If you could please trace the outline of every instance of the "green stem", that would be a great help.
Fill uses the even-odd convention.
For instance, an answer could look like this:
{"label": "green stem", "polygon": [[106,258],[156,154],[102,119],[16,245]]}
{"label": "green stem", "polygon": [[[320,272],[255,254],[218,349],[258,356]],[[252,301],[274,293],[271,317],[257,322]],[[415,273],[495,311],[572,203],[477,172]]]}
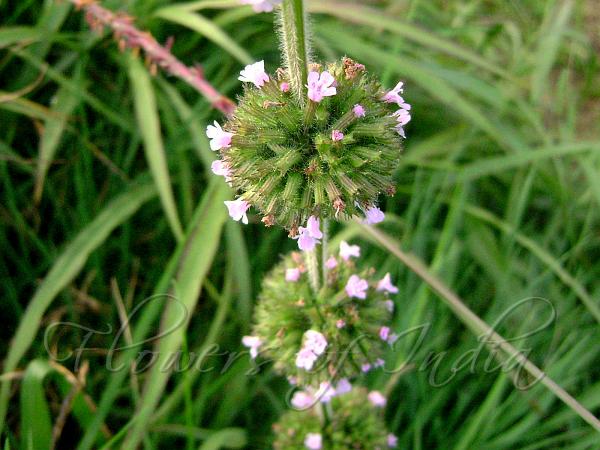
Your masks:
{"label": "green stem", "polygon": [[306,256],[305,260],[306,262],[309,279],[310,284],[316,299],[320,289],[320,284],[319,265],[317,257],[317,252],[316,248],[306,252]]}
{"label": "green stem", "polygon": [[305,86],[307,82],[309,55],[309,46],[307,36],[306,14],[303,0],[284,0],[282,4],[281,11],[279,15],[279,30],[281,45],[283,52],[284,63],[288,71],[290,81],[291,89],[296,98],[301,105],[305,104],[306,91]]}
{"label": "green stem", "polygon": [[323,221],[323,231],[321,259],[322,276],[322,280],[324,287],[327,283],[327,274],[328,270],[326,266],[326,262],[328,258],[328,242],[329,220],[325,219]]}

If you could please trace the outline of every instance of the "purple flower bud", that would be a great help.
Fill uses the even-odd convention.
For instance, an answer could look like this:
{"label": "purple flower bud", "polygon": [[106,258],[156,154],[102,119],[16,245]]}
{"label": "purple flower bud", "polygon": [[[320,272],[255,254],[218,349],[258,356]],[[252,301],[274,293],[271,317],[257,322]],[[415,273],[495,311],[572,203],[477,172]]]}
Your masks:
{"label": "purple flower bud", "polygon": [[354,104],[353,111],[354,115],[358,118],[365,117],[366,113],[366,112],[365,108],[361,105],[360,104],[356,104],[355,106]]}
{"label": "purple flower bud", "polygon": [[334,142],[340,141],[344,138],[344,134],[341,131],[337,130],[333,130],[332,133],[331,137]]}

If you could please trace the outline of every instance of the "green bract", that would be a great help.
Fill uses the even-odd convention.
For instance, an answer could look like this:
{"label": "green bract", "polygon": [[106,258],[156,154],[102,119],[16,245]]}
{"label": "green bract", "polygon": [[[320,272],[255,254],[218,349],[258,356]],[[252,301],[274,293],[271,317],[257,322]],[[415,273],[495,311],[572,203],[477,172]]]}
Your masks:
{"label": "green bract", "polygon": [[331,409],[333,413],[326,424],[319,405],[309,409],[301,411],[292,410],[283,415],[278,423],[273,426],[277,437],[272,447],[276,450],[306,450],[305,440],[308,433],[317,433],[322,436],[322,450],[346,450],[350,449],[361,450],[382,450],[388,448],[386,427],[380,412],[368,402],[367,391],[363,388],[354,388],[351,392],[335,397],[331,401]]}
{"label": "green bract", "polygon": [[[234,134],[231,147],[221,149],[221,156],[230,168],[232,185],[240,194],[239,198],[249,202],[261,212],[267,225],[279,224],[290,230],[291,234],[312,215],[323,218],[346,219],[375,204],[379,193],[393,194],[392,173],[398,164],[401,148],[401,139],[396,130],[397,119],[392,115],[398,106],[381,100],[385,93],[379,82],[366,73],[363,66],[345,57],[342,61],[328,65],[325,69],[335,78],[337,94],[314,103],[307,98],[304,106],[299,105],[290,92],[283,92],[281,84],[289,82],[286,72],[282,69],[260,88],[248,84],[233,117],[222,128]],[[357,117],[353,111],[354,105],[361,105],[365,112],[364,117]],[[343,138],[337,142],[332,139],[334,129],[344,134]]]}
{"label": "green bract", "polygon": [[[387,294],[377,291],[372,270],[358,270],[354,262],[337,258],[337,266],[327,272],[327,279],[317,296],[313,295],[307,273],[302,273],[296,282],[286,281],[286,270],[292,268],[304,270],[306,253],[294,253],[285,257],[263,280],[262,290],[255,312],[254,335],[261,340],[261,357],[273,360],[275,369],[285,375],[293,378],[298,385],[317,387],[320,382],[326,381],[335,382],[341,378],[351,378],[362,373],[363,366],[376,367],[381,356],[389,344],[380,337],[379,332],[382,326],[389,325],[391,314],[386,303]],[[305,332],[313,330],[323,335],[327,342],[324,352],[315,359],[314,366],[308,369],[297,366],[297,357],[305,341]],[[365,299],[350,298],[345,290],[349,277],[355,274],[368,281],[369,285]]]}

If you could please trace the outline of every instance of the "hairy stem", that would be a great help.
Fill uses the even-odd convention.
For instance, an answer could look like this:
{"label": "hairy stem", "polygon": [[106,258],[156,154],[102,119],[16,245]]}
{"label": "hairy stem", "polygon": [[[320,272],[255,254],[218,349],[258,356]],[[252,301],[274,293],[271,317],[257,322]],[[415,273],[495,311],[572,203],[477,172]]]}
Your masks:
{"label": "hairy stem", "polygon": [[299,103],[303,105],[305,102],[305,83],[307,82],[309,55],[309,47],[307,35],[307,18],[303,0],[284,0],[279,15],[279,33],[282,51],[285,65],[288,71],[292,91]]}
{"label": "hairy stem", "polygon": [[316,297],[320,289],[319,263],[317,256],[317,251],[318,250],[314,249],[306,252],[306,256],[305,260],[306,262],[309,279],[310,284]]}

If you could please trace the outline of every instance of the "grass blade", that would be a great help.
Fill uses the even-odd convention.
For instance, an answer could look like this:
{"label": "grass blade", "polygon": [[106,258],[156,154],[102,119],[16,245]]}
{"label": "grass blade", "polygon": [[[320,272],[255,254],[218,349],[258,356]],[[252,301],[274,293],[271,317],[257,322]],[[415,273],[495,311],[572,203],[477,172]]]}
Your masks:
{"label": "grass blade", "polygon": [[154,16],[179,24],[197,32],[201,35],[212,41],[234,57],[243,64],[249,64],[255,61],[251,55],[236,42],[225,32],[211,21],[200,15],[177,7],[172,6],[159,9]]}
{"label": "grass blade", "polygon": [[[150,418],[156,409],[172,372],[165,368],[169,363],[169,359],[180,350],[190,317],[199,299],[200,290],[220,243],[220,236],[227,216],[223,201],[229,197],[229,189],[219,180],[214,179],[197,212],[193,225],[188,233],[187,242],[174,284],[173,295],[179,300],[167,304],[162,316],[161,327],[166,330],[177,328],[157,342],[157,360],[149,372],[140,405],[136,414],[136,420],[124,444],[124,448],[136,448],[146,432]],[[182,317],[182,306],[187,314]]]}
{"label": "grass blade", "polygon": [[460,297],[456,294],[438,278],[430,272],[426,266],[415,256],[403,252],[398,244],[390,237],[375,228],[360,224],[361,228],[379,244],[397,258],[426,283],[463,323],[477,336],[485,336],[489,344],[493,343],[494,347],[502,349],[511,360],[518,361],[526,372],[541,383],[575,412],[586,422],[600,433],[600,420],[596,417],[573,397],[528,359],[467,307]]}
{"label": "grass blade", "polygon": [[22,382],[20,398],[21,416],[21,440],[23,449],[32,450],[49,450],[52,439],[52,428],[50,412],[45,396],[44,385],[44,381],[46,377],[53,369],[46,361],[37,359],[30,362],[27,367]]}
{"label": "grass blade", "polygon": [[162,138],[154,90],[148,72],[139,60],[134,57],[129,57],[129,74],[133,92],[136,116],[144,144],[145,154],[168,222],[176,239],[181,242],[183,236],[183,230],[178,216],[177,209],[173,193]]}
{"label": "grass blade", "polygon": [[34,201],[38,204],[42,195],[45,178],[50,165],[53,160],[65,129],[67,125],[69,117],[79,102],[79,97],[65,87],[60,87],[54,99],[52,111],[57,115],[49,115],[45,123],[39,146],[39,153],[36,170],[34,194]]}
{"label": "grass blade", "polygon": [[510,80],[515,80],[512,75],[479,55],[448,40],[437,36],[430,32],[413,25],[399,21],[373,9],[350,3],[315,1],[309,3],[309,11],[315,13],[325,13],[355,23],[378,29],[383,29],[425,46],[445,53]]}
{"label": "grass blade", "polygon": [[[61,290],[65,288],[77,275],[83,267],[91,253],[100,246],[115,228],[130,218],[139,208],[143,204],[152,198],[156,194],[153,185],[146,183],[136,183],[126,191],[110,202],[98,215],[95,219],[82,230],[78,234],[66,247],[57,259],[46,277],[37,289],[24,314],[21,319],[11,345],[3,368],[5,373],[13,371],[32,343],[39,328],[44,313]],[[10,394],[10,381],[2,380],[0,390],[0,429],[3,425]]]}

